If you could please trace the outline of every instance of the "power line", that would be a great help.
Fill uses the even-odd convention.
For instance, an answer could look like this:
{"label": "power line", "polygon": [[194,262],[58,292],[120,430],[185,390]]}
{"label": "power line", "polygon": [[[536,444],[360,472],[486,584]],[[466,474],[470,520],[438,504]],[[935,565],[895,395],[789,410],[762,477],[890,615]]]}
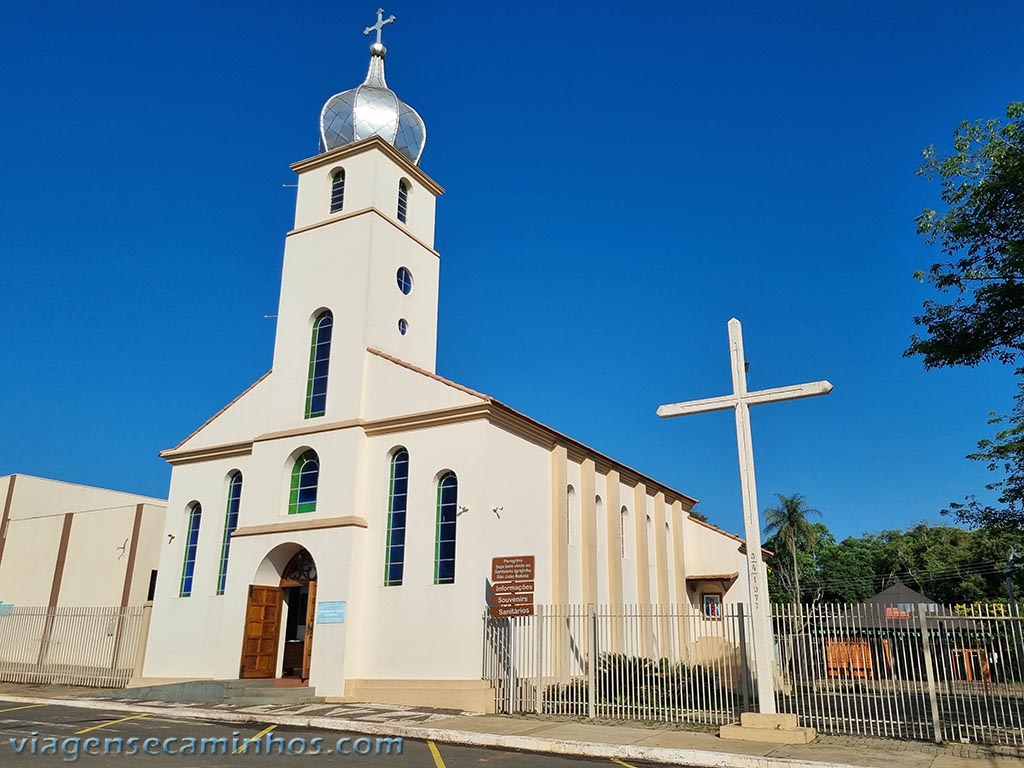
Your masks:
{"label": "power line", "polygon": [[859,586],[874,586],[875,582],[888,581],[911,581],[922,584],[951,579],[964,579],[974,575],[986,576],[1000,574],[1004,565],[1003,561],[980,561],[958,565],[946,566],[941,568],[895,571],[832,578],[806,577],[801,580],[803,584],[826,587]]}

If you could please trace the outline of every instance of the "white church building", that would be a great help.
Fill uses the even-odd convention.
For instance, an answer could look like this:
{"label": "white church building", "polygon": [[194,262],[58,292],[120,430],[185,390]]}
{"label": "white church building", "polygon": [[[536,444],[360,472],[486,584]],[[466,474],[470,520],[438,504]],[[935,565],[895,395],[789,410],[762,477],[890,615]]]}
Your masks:
{"label": "white church building", "polygon": [[287,234],[272,369],[179,444],[163,453],[172,473],[145,669],[147,680],[297,677],[324,696],[485,709],[491,696],[481,678],[483,626],[493,557],[535,555],[535,599],[538,604],[691,604],[695,610],[748,599],[743,541],[689,515],[696,500],[606,456],[484,394],[443,378],[435,370],[441,256],[434,248],[435,203],[444,190],[419,167],[426,131],[419,115],[386,86],[379,26],[365,82],[328,100],[321,114],[321,153],[292,165],[298,179],[294,228]]}

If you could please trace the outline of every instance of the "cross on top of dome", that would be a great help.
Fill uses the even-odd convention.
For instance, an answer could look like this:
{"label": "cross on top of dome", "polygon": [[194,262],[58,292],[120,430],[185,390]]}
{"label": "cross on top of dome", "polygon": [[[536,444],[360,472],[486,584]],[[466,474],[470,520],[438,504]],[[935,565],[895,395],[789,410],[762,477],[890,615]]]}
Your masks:
{"label": "cross on top of dome", "polygon": [[382,30],[385,25],[393,23],[396,21],[396,17],[392,14],[388,19],[383,19],[384,10],[380,7],[377,12],[377,20],[376,24],[366,28],[364,31],[364,35],[369,35],[371,32],[376,31],[376,45],[382,45]]}

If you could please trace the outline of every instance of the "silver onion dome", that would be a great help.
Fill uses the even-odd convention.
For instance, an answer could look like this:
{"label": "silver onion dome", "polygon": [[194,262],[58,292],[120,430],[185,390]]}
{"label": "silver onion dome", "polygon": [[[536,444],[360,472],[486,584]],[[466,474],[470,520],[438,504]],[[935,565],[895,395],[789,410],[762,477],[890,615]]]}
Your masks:
{"label": "silver onion dome", "polygon": [[370,47],[371,55],[367,77],[360,86],[334,95],[324,105],[321,116],[321,151],[327,151],[374,136],[379,136],[392,145],[417,166],[425,144],[425,125],[416,111],[399,99],[386,83],[384,69],[385,47],[379,41]]}

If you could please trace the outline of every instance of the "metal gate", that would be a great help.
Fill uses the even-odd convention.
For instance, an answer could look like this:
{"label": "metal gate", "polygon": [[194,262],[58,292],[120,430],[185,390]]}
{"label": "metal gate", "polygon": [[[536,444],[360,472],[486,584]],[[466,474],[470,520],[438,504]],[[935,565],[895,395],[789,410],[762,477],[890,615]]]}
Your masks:
{"label": "metal gate", "polygon": [[774,605],[776,644],[781,676],[776,695],[778,711],[796,713],[801,723],[824,733],[853,734],[940,741],[1016,745],[1024,745],[1024,624],[1018,614],[1000,606],[959,606],[955,608],[924,604],[897,606],[863,604],[857,605]]}
{"label": "metal gate", "polygon": [[749,619],[740,604],[715,606],[712,613],[695,612],[690,606],[537,606],[533,616],[497,619],[484,616],[484,674],[495,690],[497,711],[506,713],[531,712],[633,720],[719,724],[736,721],[742,711],[752,710],[754,690],[749,643]]}
{"label": "metal gate", "polygon": [[52,608],[14,608],[0,613],[0,681],[25,683],[82,685],[102,687],[124,687],[140,664],[143,652],[142,644],[150,612],[147,606],[95,608],[64,607]]}

